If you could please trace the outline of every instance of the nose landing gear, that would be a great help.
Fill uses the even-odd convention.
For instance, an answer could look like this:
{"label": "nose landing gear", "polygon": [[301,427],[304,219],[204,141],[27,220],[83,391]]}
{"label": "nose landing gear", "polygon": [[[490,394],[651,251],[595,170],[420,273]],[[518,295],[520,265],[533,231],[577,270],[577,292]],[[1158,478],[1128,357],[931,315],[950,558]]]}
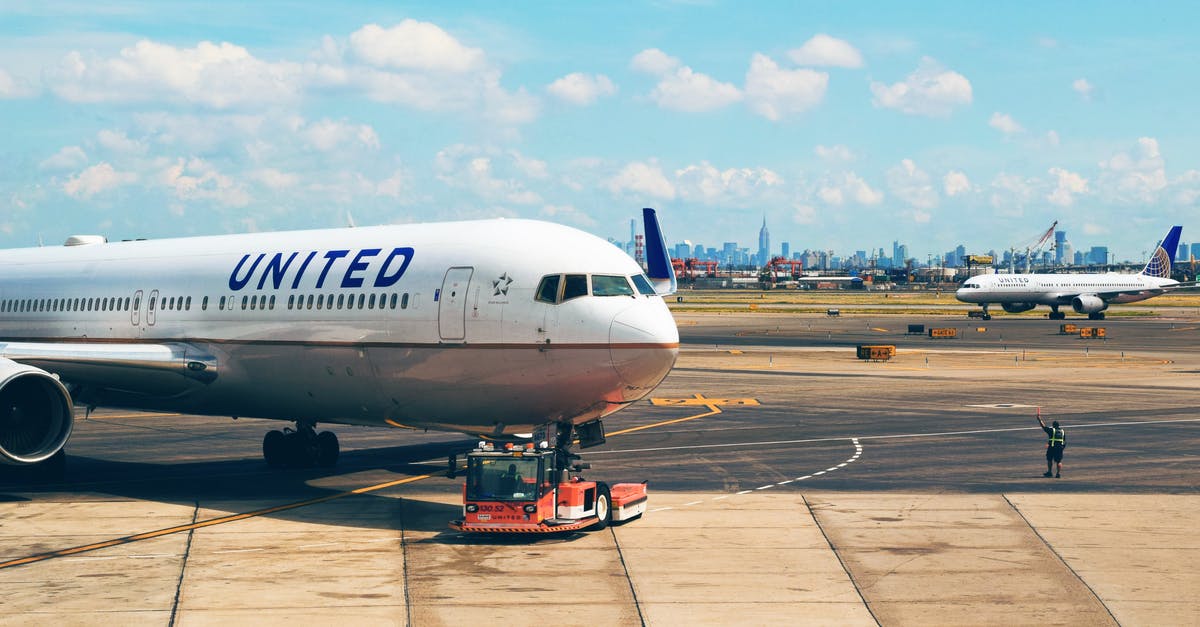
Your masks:
{"label": "nose landing gear", "polygon": [[263,456],[269,467],[275,468],[288,466],[299,467],[331,467],[335,465],[340,453],[339,444],[336,434],[330,431],[315,432],[315,423],[297,421],[296,429],[286,428],[282,430],[272,430],[265,435],[263,441]]}

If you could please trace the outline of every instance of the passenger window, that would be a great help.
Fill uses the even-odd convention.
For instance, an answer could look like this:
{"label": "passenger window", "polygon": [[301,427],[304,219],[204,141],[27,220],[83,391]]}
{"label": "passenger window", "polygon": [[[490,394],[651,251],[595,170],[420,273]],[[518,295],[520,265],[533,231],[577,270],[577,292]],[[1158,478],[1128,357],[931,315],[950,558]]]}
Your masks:
{"label": "passenger window", "polygon": [[344,298],[344,294],[339,294],[337,300],[337,307],[339,310],[343,308]]}
{"label": "passenger window", "polygon": [[248,296],[243,296],[241,303],[241,308],[242,310],[246,310],[249,302],[249,300]]}
{"label": "passenger window", "polygon": [[186,298],[185,305],[185,310],[190,311],[190,307],[192,298],[190,296]]}
{"label": "passenger window", "polygon": [[376,296],[375,294],[371,294],[369,297],[368,302],[368,309],[373,309],[375,308]]}
{"label": "passenger window", "polygon": [[397,295],[396,293],[392,293],[390,297],[390,308],[394,310],[395,308],[396,310],[397,302]]}
{"label": "passenger window", "polygon": [[254,299],[250,299],[249,303],[251,311],[256,309],[258,299],[256,298],[252,298]]}
{"label": "passenger window", "polygon": [[208,303],[209,297],[206,296],[202,298],[201,307],[202,311],[206,311]]}
{"label": "passenger window", "polygon": [[363,309],[367,295],[359,293],[358,298],[358,306],[357,304],[358,309]]}
{"label": "passenger window", "polygon": [[401,309],[407,309],[409,302],[409,293],[404,293],[401,300]]}
{"label": "passenger window", "polygon": [[565,276],[562,301],[566,301],[577,297],[588,295],[587,276],[581,274],[575,275],[569,274]]}
{"label": "passenger window", "polygon": [[592,275],[592,293],[596,296],[631,296],[635,293],[625,276],[615,275]]}
{"label": "passenger window", "polygon": [[326,310],[333,310],[334,300],[334,294],[329,294],[326,298]]}
{"label": "passenger window", "polygon": [[647,277],[643,274],[633,275],[633,282],[640,294],[649,296],[656,295],[656,293],[653,286]]}
{"label": "passenger window", "polygon": [[314,296],[310,294],[307,298],[307,309],[311,310],[313,307]]}
{"label": "passenger window", "polygon": [[274,310],[276,301],[276,297],[275,295],[271,295],[269,301],[269,309]]}
{"label": "passenger window", "polygon": [[535,300],[540,302],[553,303],[557,302],[557,298],[561,275],[549,275],[542,278],[537,290]]}

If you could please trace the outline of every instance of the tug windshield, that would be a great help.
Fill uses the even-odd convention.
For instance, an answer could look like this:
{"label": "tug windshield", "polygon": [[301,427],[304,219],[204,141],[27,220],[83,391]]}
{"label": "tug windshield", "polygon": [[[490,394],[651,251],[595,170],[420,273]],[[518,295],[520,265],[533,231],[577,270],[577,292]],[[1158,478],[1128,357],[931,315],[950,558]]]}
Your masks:
{"label": "tug windshield", "polygon": [[538,490],[539,466],[540,458],[536,457],[515,458],[511,457],[471,457],[469,461],[466,485],[468,500],[506,501],[511,500],[521,501],[538,499],[539,494]]}

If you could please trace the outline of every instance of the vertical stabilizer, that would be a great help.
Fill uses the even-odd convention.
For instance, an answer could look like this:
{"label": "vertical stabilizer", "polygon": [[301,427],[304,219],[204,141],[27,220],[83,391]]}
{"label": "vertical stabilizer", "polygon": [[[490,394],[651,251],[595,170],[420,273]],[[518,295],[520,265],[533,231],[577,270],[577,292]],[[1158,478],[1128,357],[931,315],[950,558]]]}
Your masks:
{"label": "vertical stabilizer", "polygon": [[677,282],[664,239],[654,209],[644,207],[643,212],[646,247],[647,276],[651,279],[657,293],[661,295],[673,294],[677,289]]}
{"label": "vertical stabilizer", "polygon": [[1151,256],[1141,274],[1159,278],[1170,278],[1176,251],[1181,234],[1182,226],[1173,226]]}

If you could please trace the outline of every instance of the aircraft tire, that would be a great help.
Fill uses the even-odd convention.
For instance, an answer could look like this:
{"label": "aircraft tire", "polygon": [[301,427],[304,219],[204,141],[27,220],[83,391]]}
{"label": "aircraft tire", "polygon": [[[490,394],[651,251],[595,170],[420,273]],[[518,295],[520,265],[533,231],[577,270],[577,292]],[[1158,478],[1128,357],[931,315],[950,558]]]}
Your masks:
{"label": "aircraft tire", "polygon": [[284,433],[278,430],[273,430],[265,434],[263,441],[263,457],[269,467],[277,468],[285,465],[287,460],[289,444]]}
{"label": "aircraft tire", "polygon": [[597,530],[602,530],[610,525],[612,518],[611,498],[608,486],[601,482],[597,482],[596,513],[599,520],[593,525],[592,529]]}
{"label": "aircraft tire", "polygon": [[336,463],[339,457],[340,452],[338,439],[335,433],[330,431],[323,431],[316,435],[316,465],[323,467],[333,467]]}

